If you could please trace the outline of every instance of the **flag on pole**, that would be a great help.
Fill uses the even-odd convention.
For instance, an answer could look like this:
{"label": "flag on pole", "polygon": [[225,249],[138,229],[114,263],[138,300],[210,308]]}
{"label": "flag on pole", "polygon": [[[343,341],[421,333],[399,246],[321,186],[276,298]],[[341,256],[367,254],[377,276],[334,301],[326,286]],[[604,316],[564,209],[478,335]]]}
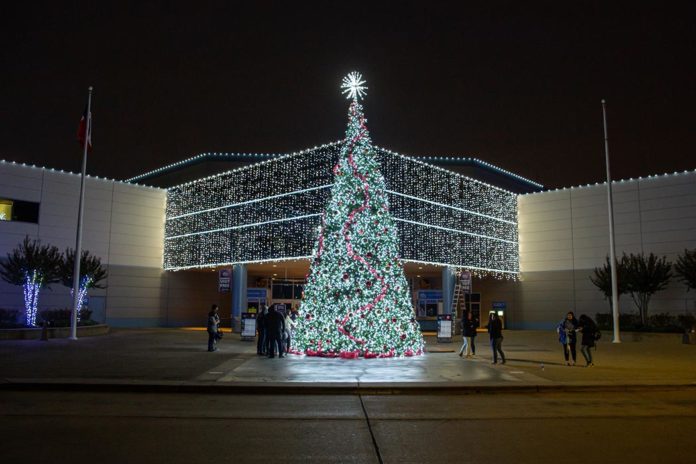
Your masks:
{"label": "flag on pole", "polygon": [[92,147],[91,132],[92,121],[91,120],[91,110],[88,115],[88,109],[87,105],[86,105],[78,127],[77,137],[80,147],[84,149],[85,141],[87,142],[88,151],[91,151]]}

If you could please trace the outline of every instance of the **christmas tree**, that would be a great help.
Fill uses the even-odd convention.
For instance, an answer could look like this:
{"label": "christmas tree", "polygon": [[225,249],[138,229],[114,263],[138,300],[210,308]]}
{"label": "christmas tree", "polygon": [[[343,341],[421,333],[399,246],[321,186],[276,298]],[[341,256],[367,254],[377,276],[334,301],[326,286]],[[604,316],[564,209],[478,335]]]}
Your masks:
{"label": "christmas tree", "polygon": [[358,99],[364,96],[366,88],[360,74],[351,72],[343,81],[344,92],[351,100],[346,137],[339,160],[333,169],[335,180],[328,206],[323,216],[300,309],[298,322],[291,352],[316,356],[355,358],[393,357],[421,355],[424,350],[424,342],[413,309],[408,285],[398,251],[399,244],[395,222],[389,211],[384,179],[380,171],[377,156],[372,146],[362,108]]}

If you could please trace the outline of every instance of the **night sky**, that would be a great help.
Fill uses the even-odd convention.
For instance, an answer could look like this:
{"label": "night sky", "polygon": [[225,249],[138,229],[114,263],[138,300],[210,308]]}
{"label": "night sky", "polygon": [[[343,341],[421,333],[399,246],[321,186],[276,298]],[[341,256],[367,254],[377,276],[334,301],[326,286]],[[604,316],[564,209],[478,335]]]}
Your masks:
{"label": "night sky", "polygon": [[5,2],[0,13],[0,157],[4,159],[79,172],[81,153],[75,137],[89,84],[94,86],[94,150],[88,162],[88,173],[121,179],[203,152],[265,152],[286,153],[340,139],[345,131],[348,103],[339,92],[341,77],[356,69],[368,80],[368,96],[364,104],[373,143],[405,154],[473,156],[555,188],[603,180],[605,173],[600,99],[607,98],[613,177],[617,179],[696,168],[696,87],[694,9],[686,3],[618,1],[588,2],[346,2],[234,2],[142,2],[131,3]]}

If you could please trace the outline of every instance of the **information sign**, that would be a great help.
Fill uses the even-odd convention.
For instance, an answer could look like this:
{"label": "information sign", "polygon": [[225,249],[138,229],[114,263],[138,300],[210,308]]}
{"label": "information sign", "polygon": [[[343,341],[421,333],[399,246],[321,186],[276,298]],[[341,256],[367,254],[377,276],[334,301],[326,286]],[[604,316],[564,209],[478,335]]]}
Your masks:
{"label": "information sign", "polygon": [[437,316],[438,329],[437,334],[437,339],[438,343],[452,343],[453,321],[452,314],[442,314]]}
{"label": "information sign", "polygon": [[241,329],[242,327],[241,336],[241,340],[251,340],[255,339],[256,335],[256,313],[251,313],[245,312],[241,314]]}
{"label": "information sign", "polygon": [[442,290],[418,290],[418,300],[431,300],[436,302],[438,301],[442,301],[443,297],[443,293]]}
{"label": "information sign", "polygon": [[248,288],[247,291],[247,296],[248,300],[265,300],[266,298],[267,293],[267,289],[265,288]]}

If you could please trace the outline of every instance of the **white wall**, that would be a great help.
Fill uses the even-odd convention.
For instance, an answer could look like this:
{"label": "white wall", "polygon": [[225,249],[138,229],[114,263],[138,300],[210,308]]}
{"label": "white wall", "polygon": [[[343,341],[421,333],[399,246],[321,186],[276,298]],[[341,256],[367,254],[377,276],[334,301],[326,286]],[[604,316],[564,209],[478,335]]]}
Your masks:
{"label": "white wall", "polygon": [[[164,190],[89,177],[86,182],[83,239],[83,248],[99,257],[108,270],[107,288],[91,290],[90,296],[96,305],[100,298],[105,306],[106,323],[116,326],[157,326],[163,321],[163,243],[166,194]],[[80,184],[80,175],[32,167],[0,161],[0,198],[40,202],[39,224],[0,221],[0,260],[28,235],[64,250],[68,247],[74,248]],[[60,284],[54,284],[51,289],[42,291],[39,304],[39,310],[71,307],[69,290]],[[11,309],[23,309],[21,289],[0,281],[0,307]]]}
{"label": "white wall", "polygon": [[[523,195],[518,198],[521,283],[518,287],[515,325],[520,328],[550,327],[569,310],[592,315],[609,311],[608,303],[588,279],[594,268],[603,265],[609,249],[606,185],[598,185]],[[654,253],[673,262],[683,250],[696,248],[696,171],[634,180],[615,182],[613,187],[617,255],[624,253]],[[656,294],[650,304],[650,313],[667,312],[678,314],[687,311],[696,312],[695,292],[687,293],[685,286],[675,278],[667,289]],[[624,295],[620,303],[621,311],[636,312],[635,307],[629,295]]]}

